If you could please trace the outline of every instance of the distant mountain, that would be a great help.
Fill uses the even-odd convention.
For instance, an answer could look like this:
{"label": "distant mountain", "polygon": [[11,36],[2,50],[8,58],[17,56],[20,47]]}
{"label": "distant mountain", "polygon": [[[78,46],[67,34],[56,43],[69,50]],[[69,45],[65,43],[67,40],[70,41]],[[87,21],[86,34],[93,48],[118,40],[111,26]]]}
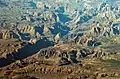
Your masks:
{"label": "distant mountain", "polygon": [[[56,35],[60,34],[60,38],[65,38],[70,36],[70,38],[72,34],[73,36],[72,38],[81,35],[79,36],[84,36],[95,37],[99,38],[103,36],[112,35],[119,35],[120,9],[119,4],[120,6],[120,1],[118,0],[64,0],[66,1],[62,0],[1,0],[0,3],[1,4],[0,11],[0,21],[1,27],[6,27],[11,29],[9,30],[15,29],[12,31],[17,32],[18,36],[20,36],[28,34],[30,38],[35,37],[36,37],[36,34],[40,34],[40,36],[46,37],[51,40],[53,40]],[[31,33],[31,28],[33,28],[32,31]],[[24,26],[24,30],[23,28]]]}

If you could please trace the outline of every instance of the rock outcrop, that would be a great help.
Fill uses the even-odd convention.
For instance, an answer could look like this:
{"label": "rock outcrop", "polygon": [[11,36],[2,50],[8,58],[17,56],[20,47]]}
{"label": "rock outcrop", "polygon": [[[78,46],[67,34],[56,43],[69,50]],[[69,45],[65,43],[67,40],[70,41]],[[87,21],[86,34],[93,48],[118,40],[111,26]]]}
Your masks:
{"label": "rock outcrop", "polygon": [[0,31],[0,39],[9,39],[18,38],[17,34],[14,33],[14,31],[7,29],[5,29],[1,28]]}

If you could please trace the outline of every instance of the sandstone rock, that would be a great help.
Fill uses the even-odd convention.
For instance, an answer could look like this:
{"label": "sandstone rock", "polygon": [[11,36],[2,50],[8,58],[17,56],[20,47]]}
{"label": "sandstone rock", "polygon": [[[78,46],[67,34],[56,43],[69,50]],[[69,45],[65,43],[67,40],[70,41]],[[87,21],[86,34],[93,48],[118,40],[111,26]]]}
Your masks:
{"label": "sandstone rock", "polygon": [[39,41],[35,38],[31,38],[28,42],[31,44],[36,44],[37,41]]}
{"label": "sandstone rock", "polygon": [[0,39],[10,39],[14,38],[15,34],[13,31],[6,29],[1,29],[0,32],[1,32],[0,35],[1,38]]}

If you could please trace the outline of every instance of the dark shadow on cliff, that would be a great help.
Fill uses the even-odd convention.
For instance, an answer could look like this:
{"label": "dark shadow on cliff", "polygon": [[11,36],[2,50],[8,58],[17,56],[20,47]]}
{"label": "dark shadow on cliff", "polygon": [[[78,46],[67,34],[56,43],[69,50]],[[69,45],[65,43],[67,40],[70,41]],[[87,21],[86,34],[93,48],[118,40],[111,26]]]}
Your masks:
{"label": "dark shadow on cliff", "polygon": [[17,52],[12,54],[7,55],[7,57],[5,58],[0,58],[0,67],[3,67],[8,65],[16,61],[16,60],[20,60],[33,55],[34,54],[40,51],[41,48],[46,48],[50,46],[54,45],[54,43],[46,39],[41,39],[43,40],[39,40],[36,44],[29,44],[25,46]]}

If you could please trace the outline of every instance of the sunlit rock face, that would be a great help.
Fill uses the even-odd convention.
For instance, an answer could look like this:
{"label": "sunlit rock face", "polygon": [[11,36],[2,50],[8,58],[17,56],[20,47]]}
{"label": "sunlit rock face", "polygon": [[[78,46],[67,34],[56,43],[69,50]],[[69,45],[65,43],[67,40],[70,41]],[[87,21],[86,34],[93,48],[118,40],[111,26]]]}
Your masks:
{"label": "sunlit rock face", "polygon": [[[36,28],[36,27],[40,29],[40,32],[38,29],[37,31],[39,34],[46,37],[47,36],[52,36],[52,38],[59,34],[61,35],[60,39],[61,38],[67,35],[76,34],[81,34],[85,35],[87,31],[88,32],[91,32],[92,30],[92,36],[96,35],[95,37],[98,35],[104,36],[105,34],[105,37],[107,32],[108,34],[106,35],[113,34],[111,35],[116,35],[116,31],[113,31],[119,29],[116,24],[120,25],[119,24],[120,10],[119,4],[120,6],[120,1],[118,0],[1,0],[0,4],[1,4],[2,7],[4,4],[4,8],[1,7],[0,10],[0,14],[2,14],[0,19],[0,23],[1,27],[6,27],[17,29],[17,30],[15,31],[19,31],[22,33],[27,33],[28,35],[32,35],[32,37],[35,37],[36,29],[34,29],[34,31],[30,29],[31,27]],[[44,27],[49,29],[49,33],[45,33],[44,31]],[[26,24],[26,26],[22,25],[21,27],[21,24]],[[104,26],[110,26],[105,28]],[[22,30],[20,30],[23,29],[24,26],[24,31]],[[96,29],[99,28],[100,30]],[[18,28],[22,28],[20,29],[18,29]]]}
{"label": "sunlit rock face", "polygon": [[13,31],[8,29],[0,28],[0,39],[6,39],[4,40],[9,39],[19,38],[17,34]]}
{"label": "sunlit rock face", "polygon": [[[113,77],[120,77],[120,70],[118,70],[120,65],[120,26],[120,0],[0,0],[0,79],[104,79],[117,79]],[[116,65],[114,62],[111,65],[104,62],[110,58],[109,62],[114,61],[118,60]],[[115,67],[112,66],[115,65]],[[51,78],[54,77],[56,78]]]}

